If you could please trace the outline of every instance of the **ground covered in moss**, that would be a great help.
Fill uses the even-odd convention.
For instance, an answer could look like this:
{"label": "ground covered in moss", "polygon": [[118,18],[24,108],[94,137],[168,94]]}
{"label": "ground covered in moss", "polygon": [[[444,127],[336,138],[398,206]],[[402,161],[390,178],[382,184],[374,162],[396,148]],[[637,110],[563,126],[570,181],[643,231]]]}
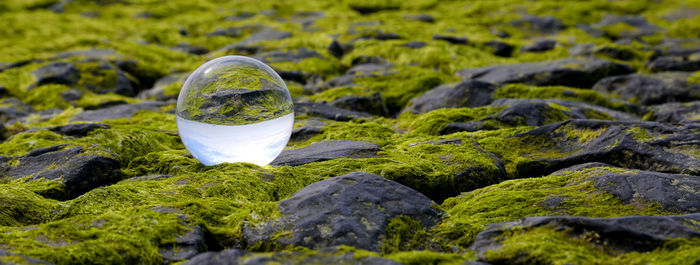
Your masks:
{"label": "ground covered in moss", "polygon": [[[317,1],[7,0],[0,3],[0,263],[23,264],[700,264],[700,1],[499,1],[375,0]],[[295,127],[286,150],[268,167],[236,162],[206,167],[192,157],[180,140],[175,121],[175,102],[186,76],[207,60],[226,55],[252,56],[272,66],[285,81],[295,102]]]}

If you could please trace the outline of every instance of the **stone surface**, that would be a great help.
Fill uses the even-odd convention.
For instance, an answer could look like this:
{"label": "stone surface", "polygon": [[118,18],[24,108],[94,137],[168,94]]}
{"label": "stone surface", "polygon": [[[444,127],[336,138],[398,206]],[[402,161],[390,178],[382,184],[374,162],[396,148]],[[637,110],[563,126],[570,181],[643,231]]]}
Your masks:
{"label": "stone surface", "polygon": [[[539,152],[553,152],[562,154],[558,156],[537,158],[533,161],[517,165],[520,177],[541,176],[557,170],[579,164],[590,162],[601,162],[620,167],[661,172],[700,175],[700,161],[692,154],[700,149],[700,134],[694,133],[695,127],[691,126],[677,128],[654,122],[632,122],[581,120],[570,120],[560,123],[552,123],[513,137],[533,141],[546,139],[549,144]],[[575,138],[567,136],[567,131],[581,131],[596,132],[591,139],[582,142]]]}
{"label": "stone surface", "polygon": [[4,265],[50,265],[51,263],[37,259],[13,253],[0,249],[0,263]]}
{"label": "stone surface", "polygon": [[315,143],[306,147],[295,149],[289,149],[283,150],[281,154],[270,164],[274,166],[296,166],[310,163],[323,161],[340,158],[359,158],[376,157],[377,152],[381,150],[379,145],[374,143],[362,141],[334,140],[328,140]]}
{"label": "stone surface", "polygon": [[565,28],[561,20],[555,17],[549,16],[537,16],[527,15],[519,19],[512,21],[511,24],[512,25],[526,31],[530,32],[534,32],[542,34],[553,34]]}
{"label": "stone surface", "polygon": [[19,158],[19,164],[16,166],[5,166],[4,173],[5,178],[14,179],[28,176],[30,180],[39,180],[43,179],[60,181],[65,187],[61,193],[57,194],[42,194],[46,197],[65,200],[74,198],[92,189],[102,186],[112,184],[120,180],[122,175],[119,170],[120,166],[120,161],[114,158],[86,153],[82,147],[78,146],[66,149],[64,145],[58,145],[58,146],[36,149]]}
{"label": "stone surface", "polygon": [[619,96],[619,98],[646,105],[660,104],[670,102],[682,102],[696,100],[700,100],[700,84],[693,83],[688,81],[688,73],[674,73],[636,74],[609,77],[601,80],[596,83],[593,88],[597,91],[605,93],[611,93]]}
{"label": "stone surface", "polygon": [[81,137],[85,136],[90,132],[96,129],[108,129],[112,127],[108,124],[92,123],[79,123],[77,124],[70,124],[52,127],[48,129],[54,132],[65,135],[77,137]]}
{"label": "stone surface", "polygon": [[176,237],[175,242],[163,244],[159,245],[159,252],[163,257],[164,263],[171,263],[190,259],[205,251],[207,249],[205,237],[205,233],[201,227],[188,226],[189,231],[187,231],[183,234]]}
{"label": "stone surface", "polygon": [[700,53],[695,53],[690,55],[684,56],[662,56],[654,59],[646,65],[654,72],[677,71],[685,71],[689,72],[696,71],[700,70]]}
{"label": "stone surface", "polygon": [[150,110],[154,111],[167,104],[162,102],[152,101],[143,101],[143,102],[132,104],[118,105],[96,110],[85,111],[77,114],[70,119],[73,121],[100,121],[104,120],[124,118],[132,116],[139,111],[144,110]]}
{"label": "stone surface", "polygon": [[433,38],[433,40],[439,40],[446,41],[453,44],[466,44],[468,43],[468,39],[464,37],[460,37],[443,35],[435,35],[431,38]]}
{"label": "stone surface", "polygon": [[36,85],[39,86],[47,84],[61,84],[72,85],[77,84],[80,78],[80,71],[73,64],[66,62],[52,62],[34,71],[33,74],[36,78],[37,82]]}
{"label": "stone surface", "polygon": [[469,80],[455,84],[449,84],[441,85],[412,100],[404,111],[410,111],[416,113],[422,113],[441,108],[472,107],[478,107],[488,105],[492,100],[492,94],[496,91],[496,86],[490,83],[473,80]]}
{"label": "stone surface", "polygon": [[354,111],[367,113],[380,116],[386,116],[390,114],[387,108],[382,99],[381,94],[377,92],[372,94],[368,96],[359,96],[353,95],[343,96],[334,100],[330,104],[331,106]]}
{"label": "stone surface", "polygon": [[400,216],[406,216],[419,221],[428,229],[439,221],[440,211],[433,208],[434,202],[416,191],[390,180],[385,179],[373,174],[355,172],[314,183],[298,191],[288,199],[279,202],[280,211],[286,216],[269,224],[263,230],[244,229],[244,237],[250,244],[271,237],[270,232],[280,229],[290,232],[290,236],[273,239],[279,245],[297,245],[315,249],[335,246],[346,245],[361,249],[378,251],[387,226],[391,219]]}
{"label": "stone surface", "polygon": [[524,52],[542,52],[552,50],[554,49],[557,43],[555,40],[545,39],[541,40],[539,40],[535,42],[528,45],[523,46],[521,49],[521,53]]}
{"label": "stone surface", "polygon": [[23,118],[36,111],[32,107],[24,103],[16,98],[7,98],[0,101],[0,122],[3,123]]}
{"label": "stone surface", "polygon": [[193,258],[184,264],[189,265],[205,264],[216,265],[290,265],[317,264],[359,265],[400,265],[400,263],[387,259],[375,257],[369,257],[355,258],[353,252],[343,253],[328,253],[322,252],[318,254],[308,254],[301,252],[278,252],[270,256],[257,254],[235,249],[228,249],[218,252],[209,252],[203,253]]}
{"label": "stone surface", "polygon": [[489,66],[480,68],[466,69],[462,70],[457,73],[463,80],[473,79],[487,82],[503,84],[510,83],[521,83],[541,86],[560,85],[581,88],[590,88],[596,81],[609,76],[628,74],[636,71],[630,66],[600,59],[588,60],[569,58],[556,61]]}
{"label": "stone surface", "polygon": [[294,104],[295,112],[296,115],[306,115],[325,118],[326,119],[341,121],[346,121],[354,119],[365,118],[371,117],[371,115],[367,113],[343,109],[325,104],[319,103],[305,103],[299,102]]}
{"label": "stone surface", "polygon": [[647,252],[659,247],[663,244],[666,239],[675,238],[696,238],[700,237],[698,222],[700,218],[700,214],[690,214],[677,216],[632,216],[611,218],[561,217],[556,216],[548,217],[527,217],[517,221],[493,224],[477,235],[471,249],[477,252],[478,258],[487,250],[497,250],[501,246],[499,237],[517,228],[527,231],[539,227],[547,227],[557,231],[561,231],[574,238],[582,236],[586,233],[596,233],[596,237],[591,243],[611,250],[615,249],[622,252]]}
{"label": "stone surface", "polygon": [[679,103],[668,103],[652,106],[648,116],[648,119],[666,123],[689,123],[691,122],[700,123],[700,101],[691,101],[693,102]]}
{"label": "stone surface", "polygon": [[492,49],[493,49],[493,54],[497,56],[504,57],[511,57],[513,51],[515,47],[514,46],[507,43],[493,40],[491,41],[485,42],[483,45]]}

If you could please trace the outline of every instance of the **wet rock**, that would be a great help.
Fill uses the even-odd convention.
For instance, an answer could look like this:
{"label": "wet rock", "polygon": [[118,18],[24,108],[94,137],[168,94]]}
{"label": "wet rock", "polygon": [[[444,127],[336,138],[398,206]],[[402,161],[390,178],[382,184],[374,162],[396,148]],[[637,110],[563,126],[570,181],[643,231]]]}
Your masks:
{"label": "wet rock", "polygon": [[562,21],[557,18],[550,16],[537,16],[527,15],[522,18],[512,21],[511,24],[512,25],[526,31],[539,33],[544,34],[554,34],[565,28]]}
{"label": "wet rock", "polygon": [[402,46],[407,47],[413,49],[418,49],[423,47],[427,45],[427,43],[420,41],[414,41],[406,43]]}
{"label": "wet rock", "polygon": [[445,84],[432,89],[411,101],[405,111],[410,111],[416,113],[422,113],[441,108],[474,107],[478,107],[488,105],[493,100],[491,95],[495,92],[496,88],[493,84],[474,80],[470,80],[455,84]]}
{"label": "wet rock", "polygon": [[[573,238],[580,238],[588,234],[597,235],[588,242],[611,251],[615,250],[623,253],[630,252],[648,252],[662,246],[667,239],[678,238],[696,238],[700,237],[698,222],[700,218],[700,214],[691,214],[687,215],[667,216],[630,216],[610,218],[564,217],[557,216],[545,217],[527,217],[517,221],[491,224],[482,232],[477,235],[471,249],[477,252],[477,258],[484,261],[500,264],[509,262],[505,260],[497,260],[499,255],[492,255],[493,261],[482,254],[487,251],[498,251],[502,245],[503,237],[517,228],[517,233],[526,233],[531,230],[540,227],[550,228],[555,231],[559,231]],[[528,256],[527,252],[521,254]]]}
{"label": "wet rock", "polygon": [[[559,99],[520,99],[502,98],[496,100],[490,104],[490,106],[499,107],[506,107],[525,103],[548,104],[546,105],[556,104],[564,107],[568,109],[565,113],[572,118],[577,117],[585,117],[589,119],[607,119],[612,118],[618,121],[636,121],[640,118],[626,112],[622,112],[584,102]],[[595,114],[598,112],[599,116]]]}
{"label": "wet rock", "polygon": [[36,111],[32,107],[24,103],[16,98],[7,98],[0,101],[0,123],[5,123],[11,121],[20,119],[26,117]]}
{"label": "wet rock", "polygon": [[157,111],[161,107],[167,104],[156,101],[143,101],[143,102],[132,104],[126,104],[113,106],[100,109],[81,112],[72,117],[70,121],[98,121],[123,118],[130,117],[137,113],[138,111],[145,110]]}
{"label": "wet rock", "polygon": [[[313,183],[298,191],[289,198],[278,203],[280,210],[285,217],[271,222],[260,230],[244,228],[244,239],[250,244],[271,239],[277,244],[302,246],[314,249],[326,247],[345,245],[373,251],[379,251],[382,240],[386,235],[386,227],[391,219],[400,216],[405,216],[418,221],[426,228],[430,228],[439,221],[441,213],[433,207],[434,203],[422,194],[398,183],[369,173],[355,172]],[[281,229],[290,233],[288,237],[270,238],[272,234]]]}
{"label": "wet rock", "polygon": [[314,253],[312,254],[300,252],[279,252],[269,255],[252,253],[236,249],[228,249],[218,252],[209,252],[200,254],[184,264],[189,265],[205,264],[218,265],[292,265],[315,264],[361,265],[400,265],[400,263],[387,259],[375,257],[368,257],[356,258],[354,252],[348,252],[342,253],[321,250],[320,253]]}
{"label": "wet rock", "polygon": [[4,265],[16,265],[14,264],[21,265],[49,265],[52,264],[42,260],[33,258],[18,254],[13,253],[0,249],[0,262]]}
{"label": "wet rock", "polygon": [[410,16],[406,17],[406,19],[423,22],[429,23],[433,23],[435,22],[435,18],[433,16],[426,14],[418,14],[420,15]]}
{"label": "wet rock", "polygon": [[334,39],[331,43],[327,48],[327,49],[334,57],[339,58],[346,54],[353,49],[353,45],[350,43],[342,43]]}
{"label": "wet rock", "polygon": [[364,40],[371,39],[383,41],[388,40],[392,40],[403,39],[403,37],[396,33],[392,32],[387,32],[380,30],[372,29],[374,30],[366,30],[361,33],[360,36],[355,39],[356,40]]}
{"label": "wet rock", "polygon": [[366,15],[383,11],[396,10],[397,10],[401,7],[399,6],[393,6],[389,5],[381,6],[383,5],[362,4],[350,4],[349,7],[362,15]]}
{"label": "wet rock", "polygon": [[61,134],[76,137],[81,137],[86,136],[90,132],[96,129],[108,129],[112,127],[108,124],[92,123],[80,123],[78,124],[70,124],[52,127],[48,130]]}
{"label": "wet rock", "polygon": [[480,68],[466,69],[462,70],[457,73],[464,80],[474,79],[487,82],[503,84],[510,83],[521,83],[542,86],[558,85],[581,88],[590,88],[597,81],[605,77],[632,73],[636,70],[628,65],[616,63],[600,59],[579,59],[570,58],[553,61],[489,66]]}
{"label": "wet rock", "polygon": [[656,58],[651,61],[647,65],[653,72],[676,71],[685,71],[689,72],[696,71],[700,70],[700,53],[695,53],[690,55],[684,56],[664,56]]}
{"label": "wet rock", "polygon": [[692,101],[694,102],[680,103],[669,103],[652,106],[648,115],[648,119],[651,120],[667,123],[683,123],[700,122],[700,101]]}
{"label": "wet rock", "polygon": [[9,63],[0,63],[0,72],[6,71],[7,70],[24,66],[33,63],[40,63],[45,61],[41,59],[29,59],[27,60],[23,60],[15,62]]}
{"label": "wet rock", "polygon": [[656,74],[635,74],[619,76],[614,76],[602,79],[595,84],[593,88],[597,91],[605,93],[610,93],[620,96],[618,98],[646,105],[660,104],[670,102],[682,102],[696,100],[700,100],[700,84],[693,83],[688,81],[689,74],[683,73],[658,73]]}
{"label": "wet rock", "polygon": [[[517,167],[518,175],[522,177],[538,177],[563,168],[590,162],[601,162],[620,167],[670,173],[700,175],[700,160],[691,154],[700,151],[700,134],[694,133],[694,127],[688,126],[677,128],[654,122],[631,122],[588,120],[570,120],[562,122],[545,125],[531,131],[513,136],[514,139],[525,139],[529,142],[542,140],[551,143],[537,152],[560,154],[547,157],[533,159],[533,161],[520,163]],[[577,133],[589,133],[588,139],[577,136]]]}
{"label": "wet rock", "polygon": [[389,114],[389,112],[382,99],[381,95],[377,92],[372,94],[368,96],[349,95],[338,98],[329,103],[332,106],[349,110],[368,113],[375,115],[381,116],[385,116]]}
{"label": "wet rock", "polygon": [[280,51],[276,51],[268,52],[256,55],[255,57],[260,60],[267,63],[282,62],[299,62],[305,59],[313,58],[317,58],[324,59],[323,55],[322,57],[317,51],[302,48],[291,51],[284,52]]}
{"label": "wet rock", "polygon": [[80,78],[80,72],[78,68],[71,63],[65,62],[52,62],[32,72],[32,74],[36,77],[37,81],[35,86],[39,86],[47,84],[60,84],[73,85],[77,84]]}
{"label": "wet rock", "polygon": [[610,46],[604,46],[599,48],[594,51],[595,54],[604,56],[620,60],[630,60],[634,59],[635,55],[635,54],[632,50],[624,49],[619,48]]}
{"label": "wet rock", "polygon": [[542,52],[552,50],[554,49],[557,43],[555,40],[543,39],[544,40],[539,40],[529,45],[526,45],[521,48],[521,52]]}
{"label": "wet rock", "polygon": [[165,263],[171,263],[186,260],[192,258],[201,253],[207,250],[205,237],[205,233],[200,227],[194,226],[187,226],[190,230],[176,237],[175,242],[163,244],[159,246],[159,252],[162,256]]}
{"label": "wet rock", "polygon": [[[290,138],[291,141],[304,141],[316,135],[321,134],[323,129],[326,125],[323,119],[317,118],[309,118],[311,119],[299,120],[295,120],[295,125]],[[300,123],[302,125],[296,125]]]}
{"label": "wet rock", "polygon": [[281,154],[270,164],[274,166],[297,166],[314,162],[318,162],[340,158],[362,158],[377,157],[377,152],[381,150],[378,144],[364,141],[336,140],[328,140],[314,143],[306,147],[295,149],[289,149],[283,150]]}
{"label": "wet rock", "polygon": [[246,27],[229,27],[225,28],[219,28],[211,32],[204,34],[208,37],[217,36],[222,36],[234,38],[242,35],[244,30],[248,28]]}
{"label": "wet rock", "polygon": [[439,40],[446,41],[453,44],[461,44],[463,45],[468,43],[468,39],[463,37],[459,37],[442,35],[433,35],[432,39],[435,40]]}
{"label": "wet rock", "polygon": [[78,146],[63,150],[66,145],[58,145],[58,146],[36,149],[19,158],[19,164],[16,166],[11,166],[7,168],[4,174],[6,178],[13,179],[25,177],[29,177],[29,181],[41,181],[42,179],[59,181],[65,185],[63,192],[40,194],[46,197],[63,200],[75,198],[84,193],[98,187],[115,183],[121,179],[120,166],[119,160],[104,156],[85,153],[82,147]]}
{"label": "wet rock", "polygon": [[493,50],[493,54],[497,56],[504,57],[511,57],[513,51],[515,47],[514,46],[504,42],[496,41],[489,41],[484,43],[484,46],[489,47]]}
{"label": "wet rock", "polygon": [[613,26],[621,24],[625,24],[630,27],[634,28],[634,30],[626,30],[614,33],[606,32],[607,36],[614,40],[628,38],[634,39],[639,37],[652,35],[664,29],[648,22],[646,18],[639,16],[633,16],[629,15],[623,16],[609,15],[605,15],[601,21],[593,25],[594,28],[603,29],[604,27]]}
{"label": "wet rock", "polygon": [[10,91],[5,87],[4,86],[0,86],[0,98],[7,97],[11,95]]}
{"label": "wet rock", "polygon": [[171,48],[171,49],[187,53],[198,55],[203,55],[209,53],[209,49],[206,48],[202,46],[195,45],[191,45],[187,43],[181,43]]}
{"label": "wet rock", "polygon": [[[183,83],[189,75],[185,73],[177,73],[165,76],[157,80],[154,84],[152,88],[143,91],[136,97],[142,99],[155,99],[160,101],[164,101],[177,99],[178,93],[165,94],[165,89],[170,86],[177,82]],[[180,87],[182,85],[177,85]]]}
{"label": "wet rock", "polygon": [[306,115],[325,118],[326,119],[340,121],[346,121],[354,119],[365,118],[371,117],[371,114],[356,111],[348,110],[320,103],[304,103],[300,102],[294,104],[294,110],[297,115]]}

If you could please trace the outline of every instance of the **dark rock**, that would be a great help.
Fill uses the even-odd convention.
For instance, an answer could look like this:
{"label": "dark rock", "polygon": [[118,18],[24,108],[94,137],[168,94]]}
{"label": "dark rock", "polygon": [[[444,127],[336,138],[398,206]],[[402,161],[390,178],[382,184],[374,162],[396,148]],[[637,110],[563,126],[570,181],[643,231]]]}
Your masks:
{"label": "dark rock", "polygon": [[695,53],[700,52],[700,40],[694,38],[690,39],[665,38],[662,42],[654,47],[654,53],[650,58],[651,61],[662,56],[681,57],[686,57]]}
{"label": "dark rock", "polygon": [[635,55],[635,53],[630,50],[626,49],[624,49],[608,46],[604,46],[595,50],[594,53],[600,55],[620,60],[630,60],[634,59]]}
{"label": "dark rock", "polygon": [[267,63],[282,62],[299,62],[305,59],[312,58],[319,58],[323,59],[324,57],[317,52],[316,51],[302,48],[291,51],[284,52],[280,51],[275,51],[263,53],[256,55],[255,57],[260,60]]}
{"label": "dark rock", "polygon": [[565,28],[562,21],[557,18],[549,16],[545,16],[539,17],[537,16],[527,15],[522,18],[512,21],[511,24],[512,25],[526,31],[539,33],[544,34],[554,34]]}
{"label": "dark rock", "polygon": [[607,36],[605,31],[591,26],[592,25],[585,24],[579,23],[581,24],[577,24],[577,28],[578,28],[595,38]]}
{"label": "dark rock", "polygon": [[627,16],[605,15],[603,19],[599,22],[591,26],[599,29],[603,27],[609,26],[613,26],[619,24],[625,24],[635,28],[635,30],[629,31],[616,32],[614,35],[605,34],[612,39],[635,38],[652,35],[664,29],[648,22],[646,18],[639,16]]}
{"label": "dark rock", "polygon": [[545,39],[541,40],[539,40],[529,45],[524,46],[521,48],[521,52],[542,52],[552,50],[554,49],[557,43],[555,40]]}
{"label": "dark rock", "polygon": [[144,101],[139,103],[131,104],[118,105],[96,110],[85,111],[77,114],[71,118],[71,121],[98,121],[123,118],[130,117],[137,113],[138,111],[145,110],[157,111],[158,109],[166,104],[162,102],[154,101]]}
{"label": "dark rock", "polygon": [[592,43],[586,43],[584,44],[579,44],[572,46],[569,50],[569,56],[574,57],[580,56],[581,57],[591,57],[594,55],[595,49],[595,45]]}
{"label": "dark rock", "polygon": [[29,179],[33,181],[50,180],[56,180],[62,182],[65,186],[64,190],[58,194],[51,193],[43,194],[42,195],[49,198],[65,200],[74,198],[86,192],[98,187],[115,183],[121,179],[120,166],[119,160],[113,158],[85,153],[82,147],[78,146],[68,149],[62,150],[65,145],[36,149],[21,157],[17,166],[8,168],[4,175],[12,179],[29,176]]}
{"label": "dark rock", "polygon": [[135,96],[138,92],[139,88],[139,84],[130,78],[122,71],[118,68],[108,63],[101,63],[95,67],[91,67],[88,69],[84,69],[81,75],[90,75],[107,80],[114,80],[114,82],[106,82],[102,81],[96,82],[83,81],[83,86],[92,91],[99,94],[112,93],[128,96]]}
{"label": "dark rock", "polygon": [[322,250],[318,253],[311,254],[302,252],[278,252],[270,255],[251,253],[236,249],[228,249],[218,252],[211,252],[203,253],[193,258],[184,265],[210,264],[213,265],[290,265],[316,264],[358,265],[400,265],[400,263],[387,259],[375,257],[368,257],[356,258],[354,252],[336,252]]}
{"label": "dark rock", "polygon": [[[387,68],[387,69],[392,66],[392,65],[385,60],[385,59],[378,56],[368,56],[362,55],[357,57],[352,60],[351,64],[353,68],[360,67],[366,67],[363,65],[373,65],[376,67],[383,68]],[[352,68],[348,71],[350,71],[357,72],[352,69]]]}
{"label": "dark rock", "polygon": [[700,53],[696,53],[691,55],[685,56],[667,56],[659,57],[648,63],[647,65],[653,72],[674,71],[696,71],[700,70]]}
{"label": "dark rock", "polygon": [[404,38],[402,37],[396,33],[390,32],[385,32],[381,30],[378,30],[375,29],[371,30],[367,30],[361,33],[359,37],[354,40],[364,40],[371,39],[383,41],[388,40],[395,40]]}
{"label": "dark rock", "polygon": [[169,95],[165,95],[164,92],[165,88],[171,85],[176,82],[180,82],[184,83],[189,74],[183,73],[175,73],[163,77],[159,79],[154,83],[152,88],[143,91],[136,97],[142,99],[155,99],[160,101],[164,101],[177,99],[178,94]]}
{"label": "dark rock", "polygon": [[402,46],[407,47],[413,49],[418,49],[423,47],[427,45],[425,42],[419,41],[414,41],[406,43]]}
{"label": "dark rock", "polygon": [[293,81],[305,85],[310,84],[314,84],[322,82],[322,76],[313,73],[309,73],[293,70],[284,70],[274,69],[280,76],[283,80],[288,81]]}
{"label": "dark rock", "polygon": [[371,114],[360,112],[348,110],[324,104],[320,103],[304,103],[300,102],[294,104],[294,110],[297,115],[306,115],[326,118],[327,119],[339,121],[346,121],[354,119],[365,118],[371,117]]}
{"label": "dark rock", "polygon": [[225,28],[219,28],[212,32],[204,34],[209,37],[216,36],[222,36],[229,37],[233,38],[241,36],[243,31],[247,28],[245,27],[229,27]]}
{"label": "dark rock", "polygon": [[353,45],[350,43],[342,43],[334,39],[328,47],[328,51],[336,58],[340,58],[347,53],[353,49]]}
{"label": "dark rock", "polygon": [[[428,198],[416,191],[393,181],[368,173],[355,172],[313,183],[298,191],[289,198],[278,204],[284,217],[270,223],[260,230],[244,228],[244,240],[250,244],[272,239],[277,244],[302,246],[314,249],[325,247],[345,245],[373,251],[379,251],[382,239],[386,236],[386,227],[391,219],[400,216],[405,216],[421,222],[424,227],[429,228],[438,223],[441,213],[432,206],[436,205]],[[271,235],[281,229],[290,232],[289,236],[270,239]]]}
{"label": "dark rock", "polygon": [[595,84],[593,89],[600,92],[618,95],[620,99],[629,100],[634,103],[638,103],[646,105],[659,104],[670,102],[682,102],[696,100],[700,100],[700,84],[693,83],[688,81],[689,74],[683,73],[659,73],[655,74],[635,74],[620,76],[614,76],[602,79]]}
{"label": "dark rock", "polygon": [[648,118],[651,120],[667,123],[683,123],[700,122],[700,101],[692,101],[694,102],[682,103],[669,103],[658,105],[652,106]]}
{"label": "dark rock", "polygon": [[112,127],[108,124],[90,123],[81,123],[79,124],[70,124],[52,127],[48,129],[52,131],[60,134],[77,137],[81,137],[85,136],[90,132],[96,129],[108,129]]}
{"label": "dark rock", "polygon": [[14,120],[20,119],[25,117],[31,114],[36,111],[32,107],[22,102],[16,98],[7,98],[0,101],[0,123],[5,123]]}
{"label": "dark rock", "polygon": [[77,84],[80,78],[80,71],[73,64],[66,62],[52,62],[32,72],[37,80],[36,86],[39,86],[47,84],[60,84],[73,85]]}
{"label": "dark rock", "polygon": [[45,60],[39,59],[31,59],[27,60],[24,60],[16,62],[10,63],[0,63],[0,72],[14,68],[16,68],[24,66],[33,63],[40,63],[44,61]]}
{"label": "dark rock", "polygon": [[354,10],[363,15],[371,14],[374,13],[382,11],[395,10],[397,10],[401,7],[397,6],[389,6],[369,5],[351,4],[349,7]]}
{"label": "dark rock", "polygon": [[628,65],[616,63],[600,59],[592,59],[588,60],[570,58],[552,61],[490,66],[479,68],[461,70],[457,73],[464,80],[474,79],[487,82],[503,84],[508,83],[522,83],[531,85],[544,86],[558,85],[582,88],[590,88],[597,81],[605,77],[610,76],[627,74],[635,72],[635,69]]}
{"label": "dark rock", "polygon": [[493,84],[474,80],[469,80],[455,84],[447,84],[436,87],[411,101],[405,111],[410,111],[416,113],[425,113],[436,109],[443,108],[472,107],[478,107],[490,104],[492,100],[492,95],[497,88]]}
{"label": "dark rock", "polygon": [[441,40],[446,41],[453,44],[466,44],[468,43],[468,39],[463,37],[459,37],[442,35],[433,35],[432,39],[435,40]]}
{"label": "dark rock", "polygon": [[13,253],[0,249],[0,263],[4,265],[16,265],[14,264],[21,265],[49,265],[52,264],[42,260],[33,258],[18,254]]}
{"label": "dark rock", "polygon": [[489,128],[485,127],[483,122],[479,121],[472,121],[470,122],[463,122],[449,123],[442,127],[439,132],[440,135],[446,135],[458,132],[473,132],[483,130],[492,130],[496,128]]}
{"label": "dark rock", "polygon": [[186,260],[194,257],[203,252],[207,249],[205,237],[205,233],[200,227],[188,226],[190,230],[176,237],[175,242],[163,244],[159,245],[159,252],[162,256],[165,263],[171,263]]}
{"label": "dark rock", "polygon": [[7,97],[11,95],[10,91],[5,87],[4,86],[0,86],[0,98]]}
{"label": "dark rock", "polygon": [[435,18],[433,16],[426,14],[421,14],[414,16],[409,16],[405,18],[407,19],[423,22],[429,23],[433,23],[435,22]]}
{"label": "dark rock", "polygon": [[208,49],[204,47],[195,45],[191,45],[187,43],[181,43],[176,46],[171,48],[171,49],[197,55],[202,55],[208,53],[209,53],[209,49]]}
{"label": "dark rock", "polygon": [[[585,117],[589,119],[596,119],[594,112],[598,112],[611,118],[618,121],[638,121],[639,119],[634,115],[624,112],[614,110],[599,106],[584,102],[559,99],[522,99],[502,98],[496,100],[490,104],[490,106],[499,107],[507,107],[519,104],[527,103],[548,104],[555,104],[560,105],[569,109],[568,111],[564,111],[564,113],[573,118],[578,117]],[[608,117],[600,117],[604,119]]]}
{"label": "dark rock", "polygon": [[338,98],[328,104],[332,106],[349,110],[368,113],[375,115],[384,116],[390,114],[382,99],[381,95],[377,92],[372,94],[368,96],[349,95]]}
{"label": "dark rock", "polygon": [[442,140],[428,141],[420,142],[409,144],[409,147],[413,147],[422,144],[439,145],[446,144],[450,144],[461,145],[463,141],[463,140],[458,138],[456,139],[448,139]]}
{"label": "dark rock", "polygon": [[75,104],[73,103],[83,97],[84,92],[78,89],[70,89],[68,90],[60,93],[61,98],[68,103]]}
{"label": "dark rock", "polygon": [[[540,158],[518,164],[516,173],[521,177],[538,177],[563,168],[590,162],[601,162],[620,167],[644,170],[682,174],[700,175],[700,160],[689,154],[700,150],[700,134],[695,133],[693,127],[672,127],[656,122],[629,122],[573,119],[559,123],[549,124],[525,133],[513,136],[516,139],[525,139],[529,142],[542,140],[550,144],[536,152],[561,154],[548,157]],[[581,131],[598,132],[585,141],[580,141],[575,133]]]}
{"label": "dark rock", "polygon": [[[477,252],[477,258],[487,262],[493,262],[483,255],[487,250],[497,251],[502,246],[503,236],[509,234],[517,229],[520,234],[539,227],[548,227],[555,231],[560,231],[574,238],[580,238],[587,234],[593,234],[597,235],[588,243],[613,250],[624,252],[646,252],[651,251],[663,245],[667,239],[678,238],[696,238],[700,237],[698,221],[700,221],[700,214],[690,214],[675,216],[630,216],[610,218],[564,217],[557,216],[545,217],[527,217],[517,221],[491,224],[482,232],[477,235],[471,249]],[[497,264],[502,264],[507,261],[500,260]],[[498,255],[492,255],[496,260]]]}
{"label": "dark rock", "polygon": [[297,166],[314,162],[318,162],[340,158],[362,158],[377,157],[377,152],[381,150],[379,144],[362,141],[338,140],[329,140],[314,143],[306,147],[295,149],[291,149],[283,150],[281,154],[270,164],[274,166]]}
{"label": "dark rock", "polygon": [[514,46],[507,43],[493,40],[484,43],[484,46],[489,47],[493,50],[493,54],[497,56],[504,57],[511,57],[513,51],[515,47]]}
{"label": "dark rock", "polygon": [[700,190],[700,179],[694,176],[675,174],[670,174],[647,171],[638,171],[627,173],[618,173],[610,172],[588,178],[592,180],[596,189],[608,192],[614,195],[624,203],[628,204],[639,203],[658,203],[663,210],[673,212],[694,213],[700,211],[700,194],[694,191]]}
{"label": "dark rock", "polygon": [[[295,125],[290,138],[291,141],[303,141],[307,140],[312,137],[321,133],[326,124],[323,119],[315,118],[309,118],[311,119],[299,120],[295,120]],[[301,123],[301,125],[297,126],[298,123]]]}
{"label": "dark rock", "polygon": [[700,9],[685,7],[681,8],[680,8],[669,11],[666,15],[663,16],[664,19],[671,21],[675,21],[683,19],[688,19],[693,18],[699,15],[700,15]]}
{"label": "dark rock", "polygon": [[293,35],[289,32],[277,30],[273,28],[265,27],[259,31],[252,34],[244,40],[236,44],[239,45],[250,45],[262,41],[270,40],[270,41],[286,39]]}

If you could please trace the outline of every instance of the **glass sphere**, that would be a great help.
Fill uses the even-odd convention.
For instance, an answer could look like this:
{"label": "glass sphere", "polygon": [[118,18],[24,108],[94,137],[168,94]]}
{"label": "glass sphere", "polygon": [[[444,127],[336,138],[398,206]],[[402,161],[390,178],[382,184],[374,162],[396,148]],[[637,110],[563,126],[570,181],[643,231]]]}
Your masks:
{"label": "glass sphere", "polygon": [[186,80],[179,94],[177,102],[176,117],[179,134],[185,146],[195,158],[205,165],[213,165],[225,162],[248,162],[263,166],[273,161],[285,147],[290,137],[294,120],[293,104],[291,96],[283,80],[271,67],[255,59],[242,56],[225,56],[207,62],[195,70]]}

